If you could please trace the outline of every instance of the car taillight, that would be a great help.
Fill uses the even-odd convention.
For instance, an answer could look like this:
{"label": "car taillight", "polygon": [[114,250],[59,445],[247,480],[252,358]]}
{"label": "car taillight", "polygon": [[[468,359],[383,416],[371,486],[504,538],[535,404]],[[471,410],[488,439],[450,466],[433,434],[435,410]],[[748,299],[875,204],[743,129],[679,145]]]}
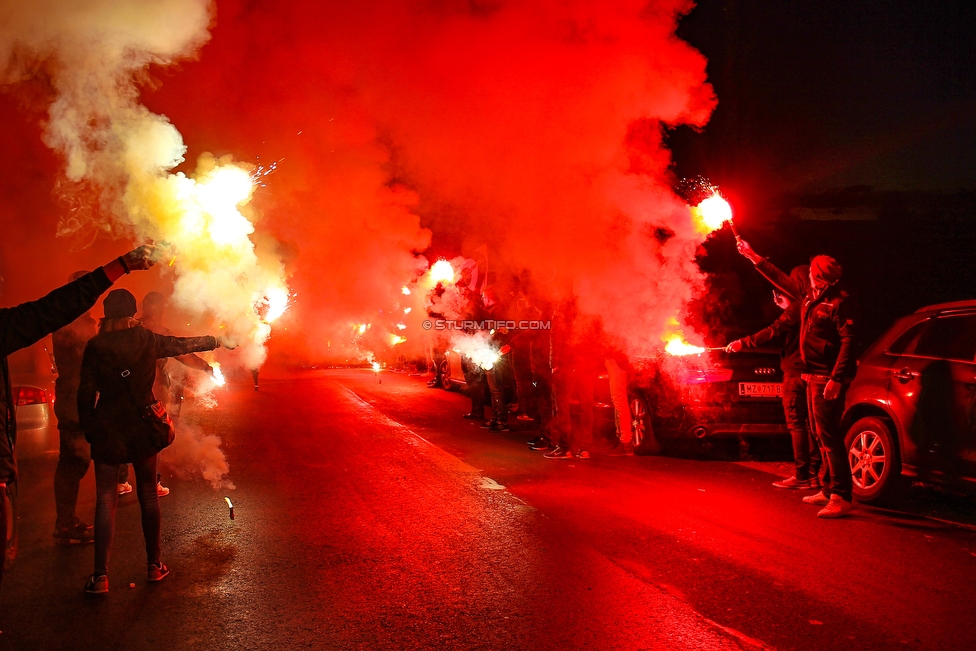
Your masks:
{"label": "car taillight", "polygon": [[21,406],[37,404],[44,404],[48,402],[46,392],[42,389],[34,387],[19,387],[17,391],[16,405]]}
{"label": "car taillight", "polygon": [[732,377],[733,373],[732,369],[723,369],[710,369],[690,371],[684,374],[683,381],[686,384],[699,384],[729,381]]}

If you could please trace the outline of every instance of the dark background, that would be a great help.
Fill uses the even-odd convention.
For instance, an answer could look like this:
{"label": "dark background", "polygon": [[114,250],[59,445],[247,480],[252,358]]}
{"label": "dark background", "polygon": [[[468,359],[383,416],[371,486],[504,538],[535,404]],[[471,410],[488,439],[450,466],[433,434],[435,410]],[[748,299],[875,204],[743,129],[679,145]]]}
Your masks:
{"label": "dark background", "polygon": [[[867,344],[899,315],[929,304],[976,297],[973,253],[976,249],[976,51],[971,29],[976,25],[976,2],[840,2],[703,0],[680,24],[678,34],[708,57],[708,74],[720,101],[710,121],[700,132],[683,126],[668,133],[677,177],[705,176],[718,185],[734,206],[739,233],[785,271],[821,252],[836,257],[844,266],[847,286],[859,305],[861,344]],[[706,242],[702,268],[713,273],[713,287],[727,299],[712,317],[730,319],[749,329],[776,315],[767,286],[735,252],[732,237],[727,228]]]}

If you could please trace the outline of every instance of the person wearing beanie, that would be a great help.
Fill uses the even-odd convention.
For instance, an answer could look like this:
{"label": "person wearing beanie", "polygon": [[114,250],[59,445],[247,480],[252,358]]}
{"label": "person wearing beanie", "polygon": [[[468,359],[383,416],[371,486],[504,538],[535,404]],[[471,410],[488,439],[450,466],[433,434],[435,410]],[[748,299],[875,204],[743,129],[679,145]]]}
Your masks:
{"label": "person wearing beanie", "polygon": [[811,430],[819,443],[824,462],[822,492],[802,498],[805,503],[823,506],[817,516],[827,518],[843,517],[852,509],[853,485],[841,422],[846,392],[856,372],[856,360],[853,350],[853,322],[849,295],[839,287],[842,276],[842,266],[834,259],[823,254],[811,258],[808,277],[801,280],[795,272],[788,277],[753,250],[746,241],[739,239],[737,245],[739,252],[748,259],[781,291],[798,296],[802,301],[799,312],[799,353],[804,371],[800,377],[806,382],[806,401]]}
{"label": "person wearing beanie", "polygon": [[153,419],[169,421],[162,404],[152,395],[158,360],[217,348],[220,344],[214,336],[179,337],[157,334],[135,319],[136,299],[129,291],[120,289],[111,291],[104,301],[105,317],[101,320],[98,334],[89,341],[84,351],[78,395],[78,409],[81,425],[91,446],[91,456],[95,464],[96,495],[94,572],[86,581],[85,591],[92,594],[108,593],[108,560],[114,532],[115,513],[118,501],[118,477],[121,464],[131,463],[135,474],[148,562],[147,576],[149,581],[161,581],[170,572],[160,559],[160,533],[161,521],[157,488],[157,469],[160,446],[153,441]]}
{"label": "person wearing beanie", "polygon": [[[7,531],[10,503],[17,477],[17,467],[15,457],[16,435],[15,403],[10,382],[7,356],[20,349],[28,347],[46,336],[71,323],[93,307],[99,297],[118,279],[132,271],[149,269],[154,263],[152,247],[142,246],[70,282],[39,299],[9,308],[0,308],[0,420],[0,531]],[[0,582],[2,582],[3,562],[0,562]]]}

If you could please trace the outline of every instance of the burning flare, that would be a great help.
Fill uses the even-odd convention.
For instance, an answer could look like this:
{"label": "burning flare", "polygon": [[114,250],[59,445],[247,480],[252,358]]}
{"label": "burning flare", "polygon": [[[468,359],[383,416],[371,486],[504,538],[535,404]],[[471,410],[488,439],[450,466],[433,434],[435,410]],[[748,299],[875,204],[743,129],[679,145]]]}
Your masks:
{"label": "burning flare", "polygon": [[678,356],[696,355],[704,353],[706,349],[703,347],[693,345],[685,341],[679,334],[668,339],[664,350],[671,355]]}
{"label": "burning flare", "polygon": [[701,233],[706,235],[719,229],[728,221],[734,233],[738,238],[732,219],[732,212],[730,204],[713,188],[713,194],[702,201],[696,206],[691,208],[697,228]]}
{"label": "burning flare", "polygon": [[220,364],[216,362],[211,364],[212,372],[212,380],[215,385],[221,387],[225,385],[226,381],[224,376],[221,370]]}
{"label": "burning flare", "polygon": [[457,275],[451,263],[444,259],[439,259],[429,269],[428,274],[431,284],[434,285],[441,282],[447,284],[453,283]]}

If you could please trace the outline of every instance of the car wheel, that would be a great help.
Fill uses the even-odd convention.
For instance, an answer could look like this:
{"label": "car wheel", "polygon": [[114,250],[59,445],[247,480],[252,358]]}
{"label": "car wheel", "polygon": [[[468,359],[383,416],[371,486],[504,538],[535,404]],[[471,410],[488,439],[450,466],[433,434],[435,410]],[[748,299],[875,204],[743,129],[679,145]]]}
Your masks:
{"label": "car wheel", "polygon": [[450,378],[450,365],[448,360],[443,360],[440,365],[441,387],[445,390],[450,390],[453,388],[454,384]]}
{"label": "car wheel", "polygon": [[632,443],[636,453],[641,454],[657,454],[661,452],[661,447],[654,429],[652,416],[647,400],[641,395],[632,395],[629,400],[632,435]]}
{"label": "car wheel", "polygon": [[865,417],[855,422],[849,430],[845,440],[848,460],[851,467],[854,495],[859,501],[867,503],[880,502],[893,497],[903,485],[899,453],[889,424],[877,417]]}

